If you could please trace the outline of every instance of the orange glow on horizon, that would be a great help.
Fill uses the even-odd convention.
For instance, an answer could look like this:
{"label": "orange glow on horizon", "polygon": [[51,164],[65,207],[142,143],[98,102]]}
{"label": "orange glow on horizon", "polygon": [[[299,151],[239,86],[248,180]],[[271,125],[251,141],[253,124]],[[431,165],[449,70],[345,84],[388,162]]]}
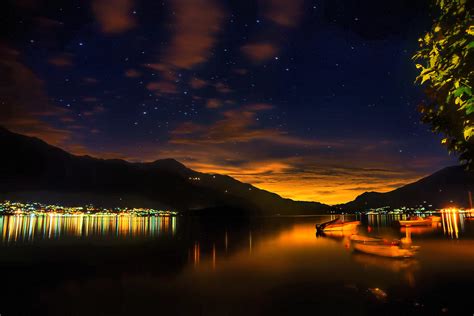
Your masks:
{"label": "orange glow on horizon", "polygon": [[392,178],[384,177],[377,178],[371,175],[361,174],[356,171],[349,175],[345,176],[328,174],[323,171],[320,173],[305,173],[305,171],[294,171],[291,165],[283,162],[268,161],[268,162],[249,163],[242,167],[221,166],[212,164],[200,163],[192,163],[188,165],[191,169],[206,173],[228,175],[240,181],[251,184],[258,188],[278,194],[282,197],[300,201],[314,201],[332,205],[349,202],[353,200],[359,195],[368,191],[387,192],[409,183],[419,180],[424,174],[414,174],[409,172],[392,175]]}

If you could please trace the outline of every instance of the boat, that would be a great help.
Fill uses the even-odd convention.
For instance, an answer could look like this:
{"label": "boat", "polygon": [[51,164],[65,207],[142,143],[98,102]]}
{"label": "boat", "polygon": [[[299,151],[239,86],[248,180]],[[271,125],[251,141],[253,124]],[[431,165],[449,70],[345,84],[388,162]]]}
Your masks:
{"label": "boat", "polygon": [[358,225],[359,226],[360,225],[360,221],[352,221],[344,222],[338,218],[336,219],[331,221],[316,225],[316,229],[321,232],[338,231],[355,231]]}
{"label": "boat", "polygon": [[432,224],[432,220],[430,219],[425,219],[421,217],[417,216],[413,216],[415,217],[410,217],[406,220],[400,220],[399,223],[402,226],[431,226]]}
{"label": "boat", "polygon": [[364,253],[383,257],[396,258],[410,258],[414,256],[416,252],[417,248],[415,247],[405,248],[399,247],[401,246],[397,244],[387,243],[369,243],[357,242],[353,244],[354,250]]}
{"label": "boat", "polygon": [[371,237],[355,234],[351,236],[350,239],[352,242],[367,243],[383,243],[384,241],[384,239],[379,237]]}
{"label": "boat", "polygon": [[342,230],[340,231],[321,231],[318,235],[318,236],[331,238],[332,239],[338,240],[342,240],[346,238],[350,238],[354,233],[354,231],[346,231]]}
{"label": "boat", "polygon": [[340,221],[340,218],[338,217],[334,219],[329,221],[318,224],[316,224],[316,227],[317,231],[318,231],[322,232],[326,226],[330,225],[339,221]]}
{"label": "boat", "polygon": [[325,227],[323,231],[352,231],[356,230],[359,225],[360,225],[360,221],[351,221],[347,222],[344,222],[331,224]]}
{"label": "boat", "polygon": [[430,219],[433,222],[441,222],[441,217],[439,216],[432,215],[427,217],[426,218],[426,219]]}

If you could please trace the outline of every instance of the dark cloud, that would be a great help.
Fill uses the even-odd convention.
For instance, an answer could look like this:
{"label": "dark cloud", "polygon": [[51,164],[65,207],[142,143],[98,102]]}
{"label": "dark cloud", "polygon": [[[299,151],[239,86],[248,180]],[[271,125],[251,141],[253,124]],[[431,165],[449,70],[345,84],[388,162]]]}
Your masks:
{"label": "dark cloud", "polygon": [[208,99],[206,103],[206,107],[210,109],[214,109],[219,108],[222,104],[223,103],[219,100],[214,98],[210,99]]}
{"label": "dark cloud", "polygon": [[214,88],[215,86],[217,92],[222,93],[224,94],[229,93],[233,91],[228,85],[221,82],[219,82],[214,85]]}
{"label": "dark cloud", "polygon": [[51,117],[59,117],[65,115],[66,111],[51,105],[47,96],[44,90],[43,83],[31,70],[20,62],[20,56],[19,52],[5,45],[0,45],[0,64],[1,82],[0,93],[2,101],[0,109],[0,124],[14,131],[42,138],[54,144],[59,144],[63,143],[70,138],[70,132],[64,129],[58,128],[47,122],[46,118]]}
{"label": "dark cloud", "polygon": [[264,12],[264,16],[272,21],[277,24],[284,27],[294,27],[298,25],[302,14],[302,10],[303,0],[260,0]]}
{"label": "dark cloud", "polygon": [[160,72],[163,79],[159,84],[155,83],[151,84],[163,93],[175,93],[174,82],[176,76],[175,72],[181,69],[189,70],[207,61],[211,54],[211,50],[216,42],[216,38],[221,28],[222,21],[224,17],[224,12],[217,2],[212,0],[175,0],[170,3],[172,11],[170,29],[172,36],[168,45],[163,50],[158,62],[146,64],[147,67]]}
{"label": "dark cloud", "polygon": [[177,68],[190,69],[204,62],[209,58],[211,49],[215,43],[217,34],[221,29],[221,25],[224,13],[216,1],[209,0],[172,0],[173,20],[171,30],[174,33],[169,45],[165,51],[161,59],[164,64]]}
{"label": "dark cloud", "polygon": [[193,89],[199,89],[203,88],[208,85],[208,82],[202,79],[198,79],[200,78],[192,77],[189,83],[190,85]]}
{"label": "dark cloud", "polygon": [[53,65],[59,67],[69,67],[73,66],[73,55],[71,54],[59,54],[49,58],[48,62]]}
{"label": "dark cloud", "polygon": [[135,69],[129,69],[125,71],[125,76],[128,78],[137,78],[142,76],[142,73],[140,72]]}
{"label": "dark cloud", "polygon": [[132,13],[134,1],[130,0],[92,0],[92,9],[103,33],[108,34],[115,34],[122,33],[131,29],[137,25]]}
{"label": "dark cloud", "polygon": [[147,89],[154,92],[159,95],[162,94],[174,94],[178,92],[176,85],[172,82],[168,81],[160,81],[156,82],[152,82],[146,85]]}
{"label": "dark cloud", "polygon": [[241,51],[251,60],[256,63],[260,63],[268,60],[276,56],[279,50],[278,46],[272,43],[251,43],[245,45],[241,47]]}

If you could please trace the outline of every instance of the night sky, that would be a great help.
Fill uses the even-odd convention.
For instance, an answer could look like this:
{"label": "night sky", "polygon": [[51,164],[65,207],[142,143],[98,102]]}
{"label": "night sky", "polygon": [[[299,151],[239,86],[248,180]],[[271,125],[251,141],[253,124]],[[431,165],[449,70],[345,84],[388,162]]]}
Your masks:
{"label": "night sky", "polygon": [[411,59],[419,38],[432,22],[430,0],[324,0],[314,1],[292,0],[231,1],[189,0],[148,1],[142,0],[102,0],[76,1],[4,0],[1,5],[2,25],[0,41],[0,124],[14,131],[38,137],[76,154],[141,161],[173,158],[198,171],[226,174],[289,198],[335,203],[348,201],[365,191],[388,191],[456,162],[440,144],[440,139],[420,123],[416,108],[423,98],[422,89],[414,85],[416,70]]}

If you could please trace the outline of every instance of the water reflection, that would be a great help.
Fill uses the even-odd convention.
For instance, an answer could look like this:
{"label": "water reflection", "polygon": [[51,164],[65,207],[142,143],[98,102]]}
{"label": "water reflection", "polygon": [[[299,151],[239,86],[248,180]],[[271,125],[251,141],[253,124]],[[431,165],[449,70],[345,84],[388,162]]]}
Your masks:
{"label": "water reflection", "polygon": [[444,234],[452,238],[459,238],[459,231],[464,232],[464,215],[454,211],[447,211],[449,212],[444,212],[440,215],[442,215],[442,220],[441,222],[443,229]]}
{"label": "water reflection", "polygon": [[[28,242],[45,239],[58,239],[68,237],[84,238],[91,237],[108,237],[121,238],[142,237],[175,236],[177,232],[177,217],[173,216],[151,217],[143,217],[123,215],[103,216],[80,215],[68,216],[54,215],[40,216],[18,215],[0,216],[0,241],[5,243],[18,242]],[[410,232],[415,235],[435,235],[441,230],[446,237],[457,239],[465,232],[465,226],[470,224],[464,219],[464,214],[457,212],[442,212],[441,217],[441,222],[433,222],[432,226],[411,227]],[[352,217],[352,219],[360,220],[365,224],[361,229],[371,233],[387,233],[394,237],[393,228],[400,219],[404,219],[406,215],[369,215],[364,217]],[[346,239],[356,232],[340,231],[327,232],[320,236],[342,241]],[[251,254],[254,248],[253,233],[250,229],[245,236],[239,236],[240,240],[245,239],[247,252]],[[229,245],[229,238],[227,230],[223,234],[223,250],[227,253]],[[305,237],[314,238],[313,226],[310,233],[305,231]],[[406,234],[406,227],[400,227],[399,230],[402,234]],[[334,216],[327,216],[324,220],[334,219]]]}
{"label": "water reflection", "polygon": [[354,261],[362,265],[367,266],[371,266],[386,270],[393,272],[399,272],[407,270],[413,271],[419,268],[418,260],[411,258],[403,260],[394,260],[390,258],[376,256],[360,253],[353,253],[352,257]]}
{"label": "water reflection", "polygon": [[[470,292],[463,290],[474,283],[472,268],[474,261],[474,227],[467,223],[463,232],[460,216],[456,215],[459,239],[454,242],[448,234],[449,220],[454,233],[456,226],[451,215],[447,215],[441,224],[416,233],[412,230],[414,243],[421,247],[415,258],[400,260],[352,252],[347,234],[315,235],[315,223],[327,221],[329,217],[301,218],[260,218],[236,223],[235,218],[226,222],[184,217],[173,218],[105,217],[0,217],[1,246],[0,267],[14,272],[5,274],[0,292],[5,302],[1,309],[14,314],[15,309],[26,301],[31,302],[28,306],[39,307],[53,315],[61,315],[73,306],[80,315],[147,315],[159,306],[160,312],[176,315],[257,315],[304,314],[308,312],[333,313],[335,305],[339,314],[349,315],[365,313],[376,315],[434,315],[446,307],[452,315],[470,305]],[[370,221],[375,230],[368,232],[368,217],[363,217],[359,233],[391,239],[403,237],[407,232],[394,225],[395,216],[384,220],[379,217]],[[135,243],[88,242],[89,238],[95,236],[107,236],[133,239],[137,237],[168,236],[175,238],[151,238]],[[16,242],[38,240],[46,240],[38,247],[11,247]],[[386,294],[383,304],[374,302],[374,297],[381,291]],[[80,239],[79,242],[56,242],[67,236]],[[424,309],[414,303],[422,302]]]}
{"label": "water reflection", "polygon": [[90,216],[86,215],[68,216],[55,215],[41,216],[29,216],[17,215],[15,216],[0,216],[0,223],[1,241],[5,243],[18,242],[32,242],[36,240],[68,238],[71,237],[79,238],[96,237],[110,237],[119,238],[142,237],[174,236],[177,228],[177,218],[168,216],[164,217],[141,217],[124,215],[116,216]]}
{"label": "water reflection", "polygon": [[404,226],[400,228],[400,231],[404,234],[409,233],[415,235],[423,235],[435,233],[439,229],[440,225],[439,223],[435,223],[431,226],[422,226],[406,227]]}
{"label": "water reflection", "polygon": [[[468,222],[465,217],[466,215],[457,211],[445,211],[440,214],[441,218],[441,222],[433,222],[431,226],[423,226],[411,227],[410,232],[415,235],[420,235],[435,234],[441,228],[444,235],[450,238],[457,239],[465,232],[465,226]],[[392,227],[397,225],[399,220],[403,220],[407,218],[407,215],[388,214],[384,215],[371,214],[364,218],[362,218],[363,222],[366,223],[368,232],[384,230],[388,227]],[[400,232],[405,233],[406,231],[406,227],[400,227]]]}
{"label": "water reflection", "polygon": [[365,267],[375,268],[387,271],[393,273],[401,273],[401,275],[407,282],[411,287],[415,287],[415,273],[419,268],[419,260],[411,258],[402,260],[395,260],[392,258],[381,257],[360,253],[353,253],[352,257],[355,262]]}
{"label": "water reflection", "polygon": [[367,222],[369,226],[375,228],[380,227],[384,227],[392,225],[393,223],[398,221],[404,219],[402,215],[394,214],[383,215],[377,214],[369,214],[371,215],[367,215]]}

